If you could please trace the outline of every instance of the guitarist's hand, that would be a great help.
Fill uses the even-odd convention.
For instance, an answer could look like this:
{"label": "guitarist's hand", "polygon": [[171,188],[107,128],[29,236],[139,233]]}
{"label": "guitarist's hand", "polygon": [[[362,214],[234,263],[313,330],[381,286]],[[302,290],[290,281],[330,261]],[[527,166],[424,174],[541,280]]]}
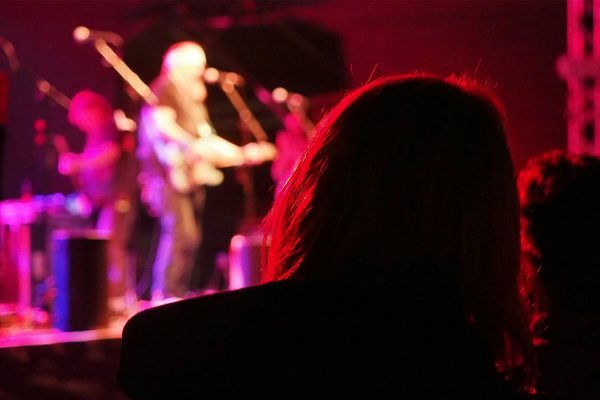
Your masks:
{"label": "guitarist's hand", "polygon": [[277,151],[276,147],[272,144],[268,142],[262,141],[264,142],[251,142],[247,144],[242,147],[242,151],[244,156],[244,163],[247,165],[257,165],[274,159],[277,155]]}
{"label": "guitarist's hand", "polygon": [[80,170],[81,165],[80,164],[80,157],[73,153],[68,152],[60,155],[58,165],[58,171],[63,175],[69,176],[77,174]]}
{"label": "guitarist's hand", "polygon": [[221,167],[238,166],[244,164],[244,156],[241,149],[234,144],[218,136],[214,135],[207,137],[198,139],[193,142],[190,148],[194,155],[203,161],[211,164],[217,167]]}
{"label": "guitarist's hand", "polygon": [[65,137],[62,135],[58,134],[53,136],[53,143],[56,149],[59,156],[58,165],[58,169],[59,173],[63,175],[70,176],[74,175],[78,173],[80,168],[80,162],[79,157],[75,154],[69,151],[69,147]]}

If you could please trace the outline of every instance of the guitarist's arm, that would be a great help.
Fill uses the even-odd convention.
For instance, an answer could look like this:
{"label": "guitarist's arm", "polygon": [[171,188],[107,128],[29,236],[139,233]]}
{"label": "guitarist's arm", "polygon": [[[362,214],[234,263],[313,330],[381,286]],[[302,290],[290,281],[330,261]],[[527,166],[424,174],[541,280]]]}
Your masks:
{"label": "guitarist's arm", "polygon": [[258,165],[268,160],[272,160],[276,155],[276,150],[275,146],[267,142],[251,142],[240,147],[228,141],[217,135],[213,134],[195,140],[192,146],[193,153],[214,166],[219,168],[235,166],[250,165]]}
{"label": "guitarist's arm", "polygon": [[80,183],[77,175],[71,173],[71,165],[75,155],[70,150],[68,143],[66,139],[63,135],[57,134],[53,136],[53,143],[57,152],[58,156],[58,163],[57,167],[60,174],[71,177],[71,182],[77,191],[80,187]]}
{"label": "guitarist's arm", "polygon": [[184,148],[191,146],[194,140],[193,136],[180,126],[176,121],[176,113],[174,109],[170,107],[161,105],[151,106],[150,113],[150,117],[153,124],[156,128],[157,134],[161,136],[159,139],[170,142],[174,142]]}
{"label": "guitarist's arm", "polygon": [[[194,137],[179,125],[176,121],[176,112],[171,107],[165,106],[154,106],[151,111],[151,118],[162,140],[174,142],[180,146],[184,150],[216,167],[224,167],[242,165],[246,160],[242,148],[212,133],[199,137]],[[198,127],[199,131],[205,131],[212,132],[212,129],[207,122],[206,126]]]}
{"label": "guitarist's arm", "polygon": [[121,155],[121,150],[117,143],[107,141],[101,145],[93,152],[87,152],[78,154],[69,152],[60,153],[58,170],[61,174],[69,176],[75,176],[82,171],[104,168],[115,164]]}

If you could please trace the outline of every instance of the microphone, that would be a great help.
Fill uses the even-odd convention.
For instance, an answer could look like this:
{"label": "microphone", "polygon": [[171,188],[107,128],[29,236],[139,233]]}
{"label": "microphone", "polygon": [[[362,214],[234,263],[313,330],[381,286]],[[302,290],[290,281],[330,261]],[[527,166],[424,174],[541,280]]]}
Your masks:
{"label": "microphone", "polygon": [[79,26],[73,30],[73,37],[76,42],[80,43],[84,43],[92,41],[101,40],[114,45],[118,47],[123,44],[123,38],[117,34],[112,32],[91,30],[84,26]]}
{"label": "microphone", "polygon": [[236,73],[217,70],[216,68],[209,67],[204,71],[203,75],[203,79],[208,83],[214,83],[229,84],[239,86],[244,86],[245,82],[244,78],[240,75]]}

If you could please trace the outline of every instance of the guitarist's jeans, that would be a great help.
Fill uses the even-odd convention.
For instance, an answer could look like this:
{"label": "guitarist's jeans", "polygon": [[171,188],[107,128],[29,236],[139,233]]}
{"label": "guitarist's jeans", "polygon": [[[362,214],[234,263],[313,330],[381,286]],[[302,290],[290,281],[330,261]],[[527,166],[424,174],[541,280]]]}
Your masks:
{"label": "guitarist's jeans", "polygon": [[161,300],[171,297],[184,297],[189,290],[191,275],[197,251],[201,242],[202,234],[200,217],[203,209],[205,192],[201,189],[189,194],[182,194],[175,191],[167,182],[162,193],[162,205],[159,218],[161,232],[153,268],[153,277],[152,296],[153,300]]}

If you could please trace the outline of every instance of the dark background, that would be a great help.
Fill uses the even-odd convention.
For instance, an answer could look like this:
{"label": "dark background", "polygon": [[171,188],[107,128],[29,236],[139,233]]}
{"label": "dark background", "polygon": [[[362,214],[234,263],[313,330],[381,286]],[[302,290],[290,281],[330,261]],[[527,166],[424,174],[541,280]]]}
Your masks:
{"label": "dark background", "polygon": [[[313,93],[334,91],[341,86],[353,87],[381,74],[422,70],[444,74],[470,72],[495,84],[508,111],[512,145],[517,166],[521,167],[527,158],[548,148],[563,147],[566,142],[564,84],[554,71],[555,60],[566,50],[565,3],[561,1],[432,1],[422,2],[400,1],[313,1],[291,2],[267,1],[172,2],[150,1],[3,1],[0,10],[0,35],[13,43],[21,64],[35,75],[46,79],[69,96],[84,88],[97,90],[117,102],[121,79],[113,70],[102,65],[101,58],[91,44],[77,44],[72,38],[72,30],[79,25],[118,33],[126,39],[127,46],[132,47],[135,41],[145,41],[145,61],[136,72],[146,79],[156,71],[164,48],[187,32],[194,32],[208,43],[207,53],[209,64],[250,74],[268,88],[279,85],[298,90],[308,88]],[[35,89],[30,79],[22,75],[9,74],[8,109],[3,168],[3,198],[18,197],[22,179],[32,179],[34,192],[70,191],[69,181],[55,174],[40,182],[35,156],[33,123],[38,118],[46,118],[50,133],[64,133],[75,144],[82,142],[79,133],[66,122],[66,112],[59,107],[35,99]],[[334,44],[329,41],[315,41],[297,30],[271,29],[272,25],[285,25],[290,18],[313,23],[316,27],[339,37],[344,59],[340,60]],[[8,71],[8,64],[0,53],[0,69]],[[329,76],[311,76],[312,71],[329,71]],[[177,21],[169,31],[169,20]],[[218,59],[212,52],[213,48],[219,50]],[[347,76],[346,82],[334,81]],[[219,15],[235,16],[228,20]]]}
{"label": "dark background", "polygon": [[[566,49],[566,4],[561,1],[250,1],[3,1],[0,10],[0,36],[13,43],[22,68],[20,74],[11,73],[5,56],[0,53],[0,69],[8,78],[6,123],[0,122],[0,139],[3,143],[1,199],[19,197],[23,181],[30,181],[34,194],[69,193],[73,190],[68,179],[55,173],[56,157],[51,147],[34,145],[34,122],[41,118],[47,122],[46,134],[63,133],[76,150],[82,146],[82,135],[66,121],[66,111],[38,94],[32,78],[44,78],[69,96],[86,87],[102,93],[133,116],[140,105],[123,94],[123,81],[114,70],[105,66],[92,44],[77,44],[72,37],[73,29],[81,24],[96,30],[116,32],[126,40],[119,51],[129,65],[148,83],[157,73],[162,53],[174,41],[196,38],[205,46],[209,65],[241,73],[249,83],[242,93],[272,139],[281,122],[272,111],[254,98],[255,89],[282,86],[309,96],[313,101],[312,117],[317,118],[346,90],[388,73],[426,71],[444,75],[468,73],[493,85],[506,105],[511,145],[518,170],[529,157],[552,148],[561,148],[566,145],[565,84],[555,72],[555,61]],[[210,190],[207,208],[205,246],[221,250],[244,216],[244,193],[236,177],[240,171],[229,170],[224,185]],[[239,129],[237,114],[217,87],[210,87],[208,107],[219,133],[239,144],[245,140]],[[256,198],[255,216],[262,216],[271,203],[273,186],[267,165],[250,170]],[[212,251],[204,256],[209,260],[215,255]]]}

